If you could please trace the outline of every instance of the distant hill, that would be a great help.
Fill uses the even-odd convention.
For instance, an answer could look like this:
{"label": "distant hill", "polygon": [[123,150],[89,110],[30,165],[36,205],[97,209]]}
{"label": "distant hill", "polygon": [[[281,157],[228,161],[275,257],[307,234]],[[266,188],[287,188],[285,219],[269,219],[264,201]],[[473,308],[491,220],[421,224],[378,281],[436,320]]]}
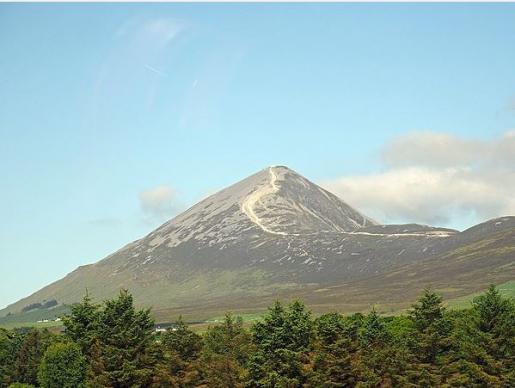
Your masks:
{"label": "distant hill", "polygon": [[231,309],[236,310],[258,309],[276,298],[302,297],[315,308],[353,310],[365,308],[373,303],[398,308],[412,301],[424,286],[432,285],[449,297],[457,297],[477,291],[490,282],[497,283],[515,279],[515,217],[504,217],[486,222],[462,232],[450,229],[413,224],[401,225],[379,225],[337,197],[286,167],[274,166],[265,169],[205,199],[144,237],[129,244],[95,264],[81,266],[63,278],[0,311],[0,316],[19,313],[25,308],[54,300],[61,306],[79,301],[87,289],[97,299],[112,297],[121,287],[130,289],[139,305],[152,306],[157,315],[167,316],[178,313],[203,314]]}

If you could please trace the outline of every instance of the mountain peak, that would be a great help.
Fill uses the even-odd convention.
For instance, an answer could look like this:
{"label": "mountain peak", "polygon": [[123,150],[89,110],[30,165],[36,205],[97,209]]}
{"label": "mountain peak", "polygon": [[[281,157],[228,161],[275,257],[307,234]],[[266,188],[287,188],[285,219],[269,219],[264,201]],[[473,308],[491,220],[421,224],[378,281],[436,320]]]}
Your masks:
{"label": "mountain peak", "polygon": [[175,246],[193,239],[197,241],[211,244],[228,242],[245,236],[262,234],[279,236],[312,234],[322,232],[349,232],[375,223],[338,198],[285,166],[270,166],[218,192],[203,200],[165,224],[152,233],[155,237],[155,242],[159,244],[166,242],[169,246]]}

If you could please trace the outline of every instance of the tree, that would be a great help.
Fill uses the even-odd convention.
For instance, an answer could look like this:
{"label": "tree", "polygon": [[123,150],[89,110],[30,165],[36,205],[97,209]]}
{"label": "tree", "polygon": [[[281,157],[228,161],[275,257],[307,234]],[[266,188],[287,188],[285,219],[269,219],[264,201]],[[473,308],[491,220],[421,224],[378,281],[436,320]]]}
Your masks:
{"label": "tree", "polygon": [[391,334],[387,329],[386,320],[379,315],[374,308],[364,319],[362,327],[360,328],[358,338],[359,348],[355,362],[353,364],[353,371],[358,381],[358,386],[399,386],[405,384],[404,372],[406,368],[406,355],[404,351],[393,339]]}
{"label": "tree", "polygon": [[195,363],[199,356],[202,346],[202,338],[197,334],[188,328],[188,326],[180,316],[172,327],[168,328],[165,333],[161,336],[161,346],[163,353],[163,360],[159,367],[160,371],[157,379],[161,385],[168,386],[191,386],[198,385],[200,372]]}
{"label": "tree", "polygon": [[82,354],[79,346],[74,343],[57,343],[50,346],[46,351],[41,362],[38,373],[38,379],[39,383],[42,388],[78,388],[85,387],[85,382],[87,370],[87,363],[85,358]]}
{"label": "tree", "polygon": [[126,290],[121,290],[117,299],[107,300],[99,313],[97,334],[102,354],[102,368],[101,375],[96,378],[108,386],[119,388],[149,385],[152,379],[153,369],[156,361],[152,355],[154,322],[150,315],[150,310],[135,310],[132,295]]}
{"label": "tree", "polygon": [[[483,349],[486,354],[485,358],[492,357],[492,367],[488,372],[499,376],[507,385],[509,381],[514,378],[515,362],[515,305],[513,301],[502,297],[494,285],[491,285],[486,293],[474,299],[473,304],[473,313],[475,314],[476,342]],[[495,372],[495,366],[499,367]]]}
{"label": "tree", "polygon": [[14,367],[14,373],[13,380],[19,382],[37,385],[37,371],[43,355],[52,340],[52,335],[46,329],[41,331],[36,329],[32,329],[25,335],[17,352]]}
{"label": "tree", "polygon": [[80,303],[75,304],[71,306],[71,313],[63,318],[63,324],[65,328],[65,335],[68,337],[80,346],[82,354],[84,354],[89,360],[91,356],[91,351],[98,335],[99,318],[100,306],[92,303],[92,301],[86,289],[86,294]]}
{"label": "tree", "polygon": [[197,357],[202,347],[202,341],[200,336],[188,328],[187,324],[183,321],[181,315],[173,326],[167,329],[162,338],[163,344],[166,350],[174,353],[179,356],[182,361],[190,361]]}
{"label": "tree", "polygon": [[252,339],[257,351],[251,356],[249,363],[249,377],[248,386],[279,386],[290,387],[301,386],[306,380],[306,374],[302,366],[308,362],[307,356],[310,349],[313,337],[313,321],[310,313],[300,301],[295,301],[285,310],[278,301],[269,310],[262,322],[257,322],[252,329]]}
{"label": "tree", "polygon": [[315,322],[315,330],[317,338],[323,346],[329,346],[336,343],[340,339],[346,334],[346,326],[344,318],[339,314],[334,312],[320,316]]}
{"label": "tree", "polygon": [[12,331],[0,328],[0,387],[6,386],[13,381],[13,372],[19,340],[18,336]]}
{"label": "tree", "polygon": [[352,359],[356,347],[351,338],[348,334],[349,330],[344,318],[338,313],[331,313],[323,315],[315,321],[315,325],[316,339],[313,351],[309,357],[312,361],[311,372],[309,376],[309,385],[315,387],[346,387],[355,385],[355,377],[353,372]]}
{"label": "tree", "polygon": [[251,345],[251,337],[247,330],[243,328],[243,321],[241,317],[234,318],[230,313],[225,315],[223,324],[208,328],[204,336],[205,352],[207,353],[228,356],[234,359],[238,364],[243,365],[248,361]]}
{"label": "tree", "polygon": [[226,314],[223,324],[212,327],[209,327],[204,336],[204,347],[199,360],[199,366],[202,365],[202,382],[208,386],[239,387],[243,386],[245,373],[245,366],[248,361],[252,347],[250,334],[243,328],[243,321],[241,317],[234,318],[231,314]]}
{"label": "tree", "polygon": [[499,328],[503,326],[504,320],[507,316],[512,308],[510,301],[502,297],[494,285],[490,285],[490,286],[486,293],[473,299],[473,308],[477,315],[477,328],[483,332],[495,333]]}
{"label": "tree", "polygon": [[449,336],[451,329],[451,325],[449,321],[445,316],[445,308],[442,303],[443,298],[429,289],[425,289],[423,295],[419,298],[418,303],[413,305],[409,315],[413,323],[416,330],[416,338],[414,342],[414,353],[420,362],[433,363],[436,361],[436,357],[444,353],[450,347]]}
{"label": "tree", "polygon": [[362,329],[360,333],[360,341],[363,347],[371,347],[376,348],[385,346],[389,338],[389,334],[386,329],[386,325],[374,308],[372,310],[366,317]]}
{"label": "tree", "polygon": [[494,286],[491,286],[486,293],[473,300],[473,309],[456,314],[455,325],[451,335],[452,343],[452,348],[442,367],[442,373],[447,384],[469,386],[510,386],[513,376],[512,372],[515,368],[514,359],[515,329],[513,323],[515,319],[515,310],[511,301],[502,298]]}

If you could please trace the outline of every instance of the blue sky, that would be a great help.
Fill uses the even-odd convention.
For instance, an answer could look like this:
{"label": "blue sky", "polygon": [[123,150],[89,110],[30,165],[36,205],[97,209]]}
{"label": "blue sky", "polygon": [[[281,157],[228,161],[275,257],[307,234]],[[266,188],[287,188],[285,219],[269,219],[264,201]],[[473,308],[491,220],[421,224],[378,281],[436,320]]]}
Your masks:
{"label": "blue sky", "polygon": [[220,4],[0,4],[0,212],[3,221],[0,225],[0,307],[30,293],[86,263],[95,262],[130,241],[143,236],[167,218],[214,191],[269,165],[284,164],[337,193],[344,199],[383,222],[434,222],[459,229],[515,209],[512,187],[515,116],[515,4]]}

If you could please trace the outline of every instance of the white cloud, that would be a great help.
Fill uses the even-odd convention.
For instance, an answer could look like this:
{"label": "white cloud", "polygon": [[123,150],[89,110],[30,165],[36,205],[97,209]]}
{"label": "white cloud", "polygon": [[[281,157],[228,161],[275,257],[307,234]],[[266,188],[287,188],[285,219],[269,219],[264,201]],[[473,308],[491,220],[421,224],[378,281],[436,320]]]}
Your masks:
{"label": "white cloud", "polygon": [[177,202],[175,190],[171,187],[166,185],[161,186],[157,186],[139,193],[140,206],[146,217],[146,221],[164,221],[176,214],[179,208]]}
{"label": "white cloud", "polygon": [[384,172],[370,175],[345,177],[326,182],[323,185],[360,210],[382,222],[413,222],[442,225],[460,226],[504,215],[515,215],[515,132],[508,132],[496,139],[487,141],[477,140],[426,131],[401,136],[385,146],[382,153],[385,168]]}
{"label": "white cloud", "polygon": [[467,165],[475,160],[478,153],[483,151],[486,145],[479,141],[467,139],[463,139],[453,135],[425,131],[410,133],[395,139],[383,149],[382,158],[386,165],[391,167],[420,165],[423,166],[435,166],[439,167]]}

